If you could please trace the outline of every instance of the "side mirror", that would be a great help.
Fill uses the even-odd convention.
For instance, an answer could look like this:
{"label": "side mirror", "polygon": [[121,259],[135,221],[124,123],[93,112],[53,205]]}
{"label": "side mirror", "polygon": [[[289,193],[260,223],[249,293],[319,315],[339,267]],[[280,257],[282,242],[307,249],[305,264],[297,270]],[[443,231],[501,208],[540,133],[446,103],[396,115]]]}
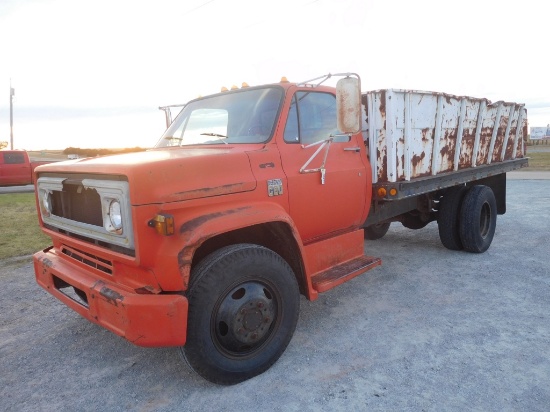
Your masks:
{"label": "side mirror", "polygon": [[346,134],[351,134],[358,133],[361,129],[361,100],[360,79],[353,77],[346,77],[341,79],[337,82],[336,89],[337,124],[337,126],[340,132]]}

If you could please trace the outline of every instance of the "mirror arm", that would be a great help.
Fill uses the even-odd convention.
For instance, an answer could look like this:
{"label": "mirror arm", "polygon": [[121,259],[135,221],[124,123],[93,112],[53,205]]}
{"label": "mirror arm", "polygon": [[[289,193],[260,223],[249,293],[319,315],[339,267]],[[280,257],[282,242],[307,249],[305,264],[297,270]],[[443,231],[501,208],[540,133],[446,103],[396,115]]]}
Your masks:
{"label": "mirror arm", "polygon": [[[320,146],[313,154],[309,159],[300,169],[300,174],[310,173],[321,172],[321,184],[324,185],[325,183],[325,175],[326,171],[325,166],[331,144],[334,138],[332,135],[330,138],[313,143],[305,146],[303,145],[300,146],[304,149],[318,145]],[[320,152],[326,145],[326,148],[323,160],[321,165],[319,168],[311,169],[306,169],[311,162]]]}

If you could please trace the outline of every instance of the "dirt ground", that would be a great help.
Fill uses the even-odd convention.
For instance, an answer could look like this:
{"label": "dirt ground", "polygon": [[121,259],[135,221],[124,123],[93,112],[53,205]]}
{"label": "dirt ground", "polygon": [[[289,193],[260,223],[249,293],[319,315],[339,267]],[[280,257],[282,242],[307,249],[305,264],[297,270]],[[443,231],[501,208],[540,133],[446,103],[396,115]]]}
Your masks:
{"label": "dirt ground", "polygon": [[498,217],[495,239],[489,251],[480,255],[448,251],[440,243],[435,222],[415,232],[394,224],[384,239],[365,242],[366,253],[383,258],[384,265],[322,295],[314,303],[302,299],[300,317],[295,335],[281,359],[266,373],[236,386],[222,387],[205,381],[191,371],[174,348],[143,349],[133,345],[81,318],[37,286],[29,262],[0,261],[0,411],[74,410],[191,411],[295,411],[406,410],[417,411],[548,411],[550,403],[550,241],[550,180],[512,180],[508,182],[508,213]]}

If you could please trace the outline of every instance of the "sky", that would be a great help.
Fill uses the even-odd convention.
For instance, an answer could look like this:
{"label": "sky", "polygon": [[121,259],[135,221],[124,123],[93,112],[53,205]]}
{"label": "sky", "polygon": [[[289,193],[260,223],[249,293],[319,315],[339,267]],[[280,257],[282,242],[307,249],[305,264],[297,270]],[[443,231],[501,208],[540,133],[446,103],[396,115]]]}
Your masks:
{"label": "sky", "polygon": [[550,83],[548,79],[548,52],[550,3],[532,0],[515,1],[469,0],[453,1],[435,0],[161,0],[0,0],[0,141],[10,141],[10,80],[14,91],[14,148],[31,150],[62,149],[67,147],[98,148],[152,147],[165,129],[164,115],[159,106],[180,103],[246,82],[251,86],[278,82],[283,75],[293,82],[305,81],[328,73],[355,72],[361,76],[363,91],[387,88],[426,90],[515,102],[526,104],[530,126],[546,126],[550,121]]}

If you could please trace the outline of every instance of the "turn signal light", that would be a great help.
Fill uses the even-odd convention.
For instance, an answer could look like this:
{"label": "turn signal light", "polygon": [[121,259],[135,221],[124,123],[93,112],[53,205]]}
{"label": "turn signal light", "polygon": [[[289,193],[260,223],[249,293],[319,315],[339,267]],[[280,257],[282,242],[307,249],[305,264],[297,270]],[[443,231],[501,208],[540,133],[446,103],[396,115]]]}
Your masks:
{"label": "turn signal light", "polygon": [[379,197],[383,198],[384,197],[386,196],[387,192],[385,188],[384,187],[380,187],[377,192]]}
{"label": "turn signal light", "polygon": [[397,190],[395,188],[391,188],[389,192],[390,196],[396,196],[397,194]]}
{"label": "turn signal light", "polygon": [[168,215],[158,214],[151,220],[148,223],[149,226],[155,228],[156,232],[161,235],[165,236],[169,236],[174,234],[174,219],[172,215]]}

